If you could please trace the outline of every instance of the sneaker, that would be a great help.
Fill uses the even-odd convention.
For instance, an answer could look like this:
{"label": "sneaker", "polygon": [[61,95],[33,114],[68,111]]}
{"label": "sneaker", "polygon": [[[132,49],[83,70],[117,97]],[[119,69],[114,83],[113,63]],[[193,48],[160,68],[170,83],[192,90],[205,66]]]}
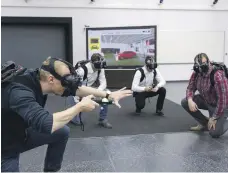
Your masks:
{"label": "sneaker", "polygon": [[161,110],[157,110],[156,113],[158,116],[163,116],[164,114]]}
{"label": "sneaker", "polygon": [[109,120],[104,119],[106,120],[99,120],[99,125],[106,128],[111,129],[112,127],[112,125],[107,121]]}
{"label": "sneaker", "polygon": [[205,127],[199,124],[199,125],[191,127],[190,130],[193,131],[205,131],[207,129]]}

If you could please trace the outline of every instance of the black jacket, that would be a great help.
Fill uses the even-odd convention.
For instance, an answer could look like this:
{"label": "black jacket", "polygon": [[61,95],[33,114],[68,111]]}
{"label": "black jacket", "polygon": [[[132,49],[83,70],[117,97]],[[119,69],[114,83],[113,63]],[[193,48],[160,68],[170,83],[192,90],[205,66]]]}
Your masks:
{"label": "black jacket", "polygon": [[27,71],[21,76],[16,77],[14,81],[8,84],[2,85],[1,96],[2,101],[1,104],[1,109],[2,113],[1,118],[2,134],[1,138],[2,144],[2,155],[7,154],[11,152],[20,150],[26,140],[26,130],[29,126],[41,133],[46,133],[50,134],[51,132],[53,121],[53,116],[48,111],[44,109],[45,103],[46,103],[47,95],[43,95],[38,77],[38,70]]}

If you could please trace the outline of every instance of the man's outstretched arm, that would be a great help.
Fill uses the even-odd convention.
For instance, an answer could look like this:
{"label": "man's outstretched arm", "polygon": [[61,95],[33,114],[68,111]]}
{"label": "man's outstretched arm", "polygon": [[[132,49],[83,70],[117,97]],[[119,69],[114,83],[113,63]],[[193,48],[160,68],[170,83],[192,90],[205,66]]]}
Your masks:
{"label": "man's outstretched arm", "polygon": [[[102,91],[94,88],[85,86],[82,86],[78,88],[76,92],[76,96],[83,97],[90,95],[94,95],[96,97],[100,97],[105,98],[107,93],[106,91]],[[123,98],[128,97],[126,96],[130,96],[132,95],[132,91],[130,90],[125,90],[125,88],[123,88],[121,89],[110,93],[112,94],[109,95],[109,99],[113,99],[115,105],[116,104],[120,109],[120,106],[118,102]]]}
{"label": "man's outstretched arm", "polygon": [[76,96],[83,97],[87,96],[92,94],[93,95],[96,97],[100,97],[105,98],[107,93],[104,91],[99,90],[95,88],[89,87],[82,85],[82,86],[78,88],[76,92]]}

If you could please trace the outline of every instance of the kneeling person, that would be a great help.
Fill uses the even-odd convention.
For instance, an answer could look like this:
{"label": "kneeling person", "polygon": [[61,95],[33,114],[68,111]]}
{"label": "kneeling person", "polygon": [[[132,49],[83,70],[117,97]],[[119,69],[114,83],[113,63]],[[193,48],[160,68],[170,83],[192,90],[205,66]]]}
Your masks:
{"label": "kneeling person", "polygon": [[[77,73],[82,77],[83,81],[83,85],[94,87],[97,87],[97,89],[105,91],[103,90],[105,90],[109,93],[106,89],[107,85],[104,68],[106,67],[106,63],[105,60],[102,55],[98,53],[94,53],[91,57],[91,61],[83,65],[77,69]],[[99,124],[100,125],[106,128],[112,128],[112,125],[108,122],[107,115],[108,109],[108,105],[101,105],[100,109]],[[80,121],[79,116],[76,116],[71,122],[75,124],[80,124]],[[76,98],[74,98],[74,101],[78,99]]]}
{"label": "kneeling person", "polygon": [[[182,100],[181,104],[184,109],[197,121],[198,121],[199,125],[190,129],[194,131],[209,130],[210,135],[215,138],[217,138],[224,134],[228,129],[228,121],[226,120],[228,116],[228,73],[225,72],[225,66],[224,71],[215,64],[211,62],[208,57],[205,53],[200,53],[195,57],[194,62],[194,71],[191,76],[186,92],[186,97]],[[199,109],[208,110],[209,114],[209,118],[203,115]],[[199,94],[194,94],[198,90]]]}
{"label": "kneeling person", "polygon": [[137,70],[134,76],[132,87],[133,94],[135,98],[136,106],[136,114],[140,114],[142,109],[145,107],[145,99],[149,97],[153,97],[157,95],[158,95],[156,110],[157,115],[164,115],[162,111],[165,97],[166,95],[166,88],[165,90],[164,86],[166,83],[160,72],[157,68],[157,65],[153,57],[149,56],[147,56],[145,60],[145,65],[141,68]]}

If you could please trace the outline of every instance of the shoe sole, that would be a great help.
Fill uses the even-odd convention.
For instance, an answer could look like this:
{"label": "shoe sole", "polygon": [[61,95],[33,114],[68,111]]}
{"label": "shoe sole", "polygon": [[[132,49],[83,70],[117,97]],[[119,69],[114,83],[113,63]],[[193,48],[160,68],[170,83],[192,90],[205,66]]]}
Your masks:
{"label": "shoe sole", "polygon": [[204,131],[208,131],[208,130],[204,128],[200,129],[191,129],[190,127],[190,131],[197,131],[201,132]]}
{"label": "shoe sole", "polygon": [[102,124],[98,123],[99,126],[109,129],[112,129],[112,125],[111,127],[108,127]]}

